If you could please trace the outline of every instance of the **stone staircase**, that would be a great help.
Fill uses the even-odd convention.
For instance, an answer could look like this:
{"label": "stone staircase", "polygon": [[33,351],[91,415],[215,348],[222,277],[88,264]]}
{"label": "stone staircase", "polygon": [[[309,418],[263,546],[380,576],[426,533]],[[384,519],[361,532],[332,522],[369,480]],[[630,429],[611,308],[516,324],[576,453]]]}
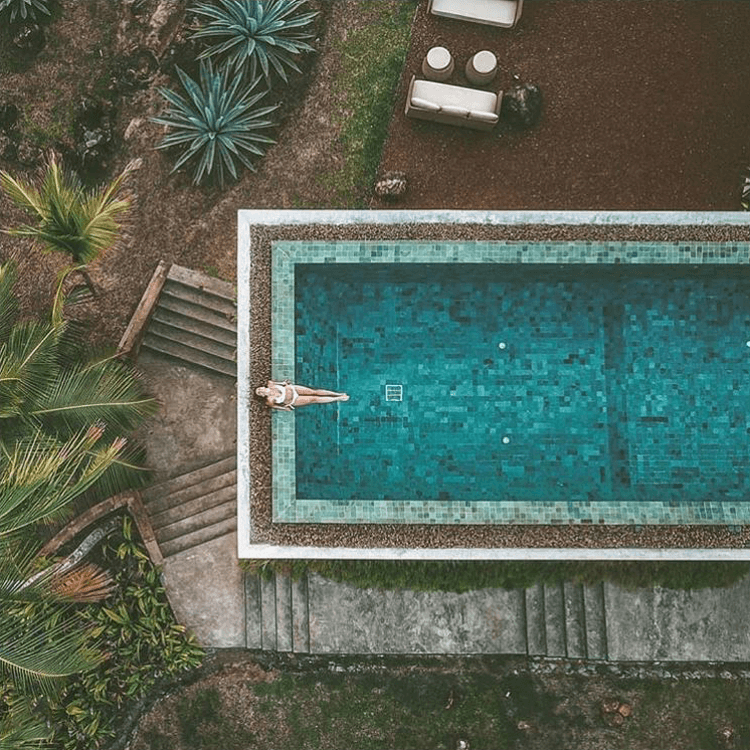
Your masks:
{"label": "stone staircase", "polygon": [[227,282],[173,264],[170,268],[158,299],[157,304],[147,326],[141,346],[164,355],[232,377],[236,377],[236,306],[233,286]]}
{"label": "stone staircase", "polygon": [[295,581],[287,574],[275,573],[269,580],[262,576],[246,575],[245,580],[246,626],[246,648],[301,653],[310,653],[310,639],[307,576],[303,575],[299,580]]}
{"label": "stone staircase", "polygon": [[232,533],[237,528],[236,513],[237,482],[236,456],[231,456],[195,470],[147,488],[140,493],[154,530],[157,542],[165,558],[219,537]]}
{"label": "stone staircase", "polygon": [[[525,630],[526,653],[530,656],[573,659],[604,660],[608,658],[603,584],[584,586],[577,584],[566,583],[537,585],[517,593],[510,616]],[[289,575],[275,572],[270,578],[254,575],[245,575],[246,635],[246,647],[250,649],[302,653],[315,652],[315,644],[311,645],[310,622],[316,619],[310,608],[307,576],[303,575],[299,581],[293,581]],[[513,648],[523,648],[522,636],[520,643]]]}
{"label": "stone staircase", "polygon": [[604,660],[608,658],[607,651],[606,628],[603,585],[584,586],[572,583],[558,584],[539,584],[525,590],[525,609],[527,644],[527,653],[531,656],[542,656],[560,658]]}

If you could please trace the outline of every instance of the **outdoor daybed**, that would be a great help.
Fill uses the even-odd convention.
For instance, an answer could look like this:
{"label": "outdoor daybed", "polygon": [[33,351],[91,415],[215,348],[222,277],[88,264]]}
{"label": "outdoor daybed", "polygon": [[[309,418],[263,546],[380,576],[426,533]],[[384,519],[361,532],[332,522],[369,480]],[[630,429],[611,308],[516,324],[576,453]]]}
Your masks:
{"label": "outdoor daybed", "polygon": [[447,84],[440,82],[417,79],[413,75],[408,91],[405,110],[405,114],[409,117],[486,131],[492,130],[498,121],[502,98],[502,91],[495,92]]}
{"label": "outdoor daybed", "polygon": [[486,24],[508,28],[514,27],[520,18],[523,6],[523,0],[429,0],[428,6],[429,12],[436,15],[454,19]]}

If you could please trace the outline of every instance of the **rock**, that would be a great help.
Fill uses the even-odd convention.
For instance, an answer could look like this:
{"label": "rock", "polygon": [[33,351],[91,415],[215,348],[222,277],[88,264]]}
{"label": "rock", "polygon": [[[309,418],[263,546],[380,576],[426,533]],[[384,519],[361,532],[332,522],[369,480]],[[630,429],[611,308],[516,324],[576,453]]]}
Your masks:
{"label": "rock", "polygon": [[626,718],[632,716],[632,706],[628,703],[623,702],[619,706],[617,710],[622,716]]}
{"label": "rock", "polygon": [[34,56],[38,54],[45,45],[45,38],[43,29],[40,25],[31,23],[23,23],[16,27],[12,34],[11,40],[14,47],[25,56]]}
{"label": "rock", "polygon": [[7,160],[13,160],[16,156],[17,148],[15,143],[11,138],[4,134],[0,134],[0,158]]}
{"label": "rock", "polygon": [[536,125],[541,117],[542,107],[542,95],[538,86],[531,84],[523,84],[519,82],[512,86],[503,96],[501,114],[504,119],[515,127],[524,128],[530,128]]}
{"label": "rock", "polygon": [[81,101],[76,117],[75,124],[76,141],[75,146],[75,155],[82,172],[91,174],[104,171],[106,167],[106,161],[112,149],[113,141],[113,130],[108,109],[101,103],[94,99],[88,98]]}
{"label": "rock", "polygon": [[402,197],[406,192],[408,188],[407,179],[405,173],[392,171],[384,174],[375,184],[374,190],[376,195],[385,200],[396,200]]}
{"label": "rock", "polygon": [[7,132],[13,129],[17,122],[19,114],[17,106],[11,103],[0,103],[0,130]]}
{"label": "rock", "polygon": [[132,118],[125,130],[123,137],[125,141],[131,141],[143,124],[145,119],[136,117],[138,118]]}
{"label": "rock", "polygon": [[41,149],[28,141],[23,140],[18,144],[16,157],[19,163],[25,166],[36,166],[42,162],[44,156]]}
{"label": "rock", "polygon": [[185,10],[176,0],[161,0],[149,20],[149,32],[146,39],[146,46],[160,57],[171,42],[179,27]]}

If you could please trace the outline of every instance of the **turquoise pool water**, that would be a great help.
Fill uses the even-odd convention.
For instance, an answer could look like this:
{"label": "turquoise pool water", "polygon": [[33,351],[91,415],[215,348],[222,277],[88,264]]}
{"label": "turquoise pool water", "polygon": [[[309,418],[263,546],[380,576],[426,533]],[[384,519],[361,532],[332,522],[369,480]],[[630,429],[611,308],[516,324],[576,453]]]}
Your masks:
{"label": "turquoise pool water", "polygon": [[510,521],[703,522],[737,522],[750,506],[748,387],[750,383],[750,268],[742,265],[720,266],[714,263],[574,263],[386,262],[294,262],[294,377],[298,383],[347,391],[352,399],[347,403],[311,407],[273,418],[293,422],[293,445],[280,446],[292,464],[294,508],[306,506],[311,520],[438,523]]}

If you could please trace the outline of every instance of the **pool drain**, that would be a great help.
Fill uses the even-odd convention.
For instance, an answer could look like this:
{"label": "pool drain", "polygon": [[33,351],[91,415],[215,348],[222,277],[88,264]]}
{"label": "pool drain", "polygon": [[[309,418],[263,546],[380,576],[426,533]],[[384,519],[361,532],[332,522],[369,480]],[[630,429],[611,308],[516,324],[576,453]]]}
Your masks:
{"label": "pool drain", "polygon": [[401,384],[386,384],[385,389],[386,401],[395,401],[402,402],[402,397],[403,389]]}

